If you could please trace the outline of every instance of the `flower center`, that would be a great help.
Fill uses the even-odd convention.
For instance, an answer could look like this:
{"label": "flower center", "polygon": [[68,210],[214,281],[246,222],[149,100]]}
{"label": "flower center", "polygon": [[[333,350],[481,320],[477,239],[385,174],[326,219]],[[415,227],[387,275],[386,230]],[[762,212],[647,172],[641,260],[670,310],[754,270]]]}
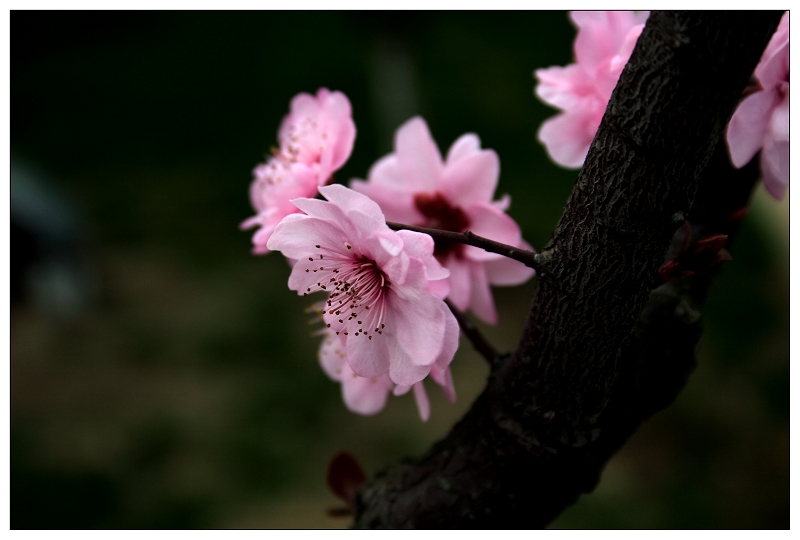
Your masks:
{"label": "flower center", "polygon": [[307,258],[311,262],[319,261],[320,266],[306,269],[306,272],[318,273],[320,278],[315,287],[308,287],[304,295],[322,290],[329,293],[328,299],[324,302],[322,315],[327,327],[337,334],[358,336],[362,335],[371,340],[375,334],[381,335],[385,329],[386,297],[390,284],[387,278],[374,261],[364,256],[354,253],[351,244],[344,242],[345,250],[316,245],[317,256]]}
{"label": "flower center", "polygon": [[[425,226],[431,228],[461,233],[471,225],[469,219],[459,207],[454,206],[439,192],[434,193],[419,193],[414,196],[414,204],[417,209],[427,220]],[[435,243],[434,254],[440,261],[452,252],[460,256],[464,244],[436,239]]]}
{"label": "flower center", "polygon": [[328,138],[326,133],[317,134],[318,124],[309,117],[305,117],[301,120],[293,123],[289,126],[288,133],[280,138],[280,148],[271,147],[271,157],[267,162],[256,169],[256,174],[261,182],[271,185],[281,182],[287,174],[292,164],[300,162],[307,163],[317,162],[324,149],[323,141]]}

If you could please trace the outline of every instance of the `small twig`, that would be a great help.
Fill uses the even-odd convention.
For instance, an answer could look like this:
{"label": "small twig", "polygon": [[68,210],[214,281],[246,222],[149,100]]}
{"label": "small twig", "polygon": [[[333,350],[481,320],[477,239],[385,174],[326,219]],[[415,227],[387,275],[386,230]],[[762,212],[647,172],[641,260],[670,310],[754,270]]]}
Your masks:
{"label": "small twig", "polygon": [[490,365],[494,365],[499,357],[499,354],[492,344],[487,340],[476,326],[459,310],[446,298],[444,301],[453,313],[464,335],[468,338],[475,349],[480,354],[488,361]]}
{"label": "small twig", "polygon": [[456,242],[480,248],[486,251],[499,254],[513,259],[518,261],[533,269],[538,271],[538,263],[535,252],[511,246],[476,235],[468,230],[461,233],[443,230],[402,224],[394,222],[387,222],[387,225],[394,230],[399,230],[403,229],[428,234],[435,239],[451,242]]}

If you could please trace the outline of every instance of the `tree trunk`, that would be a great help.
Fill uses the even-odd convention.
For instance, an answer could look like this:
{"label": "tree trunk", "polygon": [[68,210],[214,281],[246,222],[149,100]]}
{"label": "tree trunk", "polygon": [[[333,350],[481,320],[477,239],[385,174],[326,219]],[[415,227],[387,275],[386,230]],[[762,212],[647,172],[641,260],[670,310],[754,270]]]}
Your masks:
{"label": "tree trunk", "polygon": [[[539,256],[539,282],[521,341],[514,353],[495,362],[487,386],[465,417],[421,458],[387,468],[358,492],[356,528],[532,528],[545,526],[583,493],[592,491],[606,462],[645,418],[672,402],[694,366],[694,351],[700,335],[699,311],[711,280],[707,275],[680,279],[657,288],[657,271],[703,180],[696,218],[712,233],[750,195],[716,199],[717,187],[735,174],[721,148],[706,175],[707,166],[735,106],[781,16],[780,12],[653,12],[617,85],[553,238]],[[743,184],[752,184],[755,174],[753,167],[740,174]]]}

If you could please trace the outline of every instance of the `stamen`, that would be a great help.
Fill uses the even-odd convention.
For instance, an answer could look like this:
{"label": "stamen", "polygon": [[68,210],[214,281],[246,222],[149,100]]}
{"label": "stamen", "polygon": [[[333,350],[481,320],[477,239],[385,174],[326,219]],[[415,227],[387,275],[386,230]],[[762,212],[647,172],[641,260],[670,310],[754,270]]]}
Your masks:
{"label": "stamen", "polygon": [[[374,261],[353,253],[353,245],[348,242],[343,242],[346,251],[317,244],[314,247],[324,253],[317,253],[320,260],[324,259],[328,265],[307,268],[305,272],[324,273],[315,285],[307,288],[304,295],[317,291],[323,291],[328,293],[327,299],[320,303],[320,309],[327,316],[342,316],[335,319],[338,323],[337,336],[341,331],[347,336],[357,336],[362,335],[372,339],[365,328],[374,328],[375,333],[381,335],[385,325],[386,303],[386,292],[390,285],[385,276]],[[355,331],[350,332],[350,324],[354,320]],[[326,324],[326,328],[331,328],[332,321]],[[318,259],[309,257],[311,263]],[[373,309],[377,305],[378,310]]]}

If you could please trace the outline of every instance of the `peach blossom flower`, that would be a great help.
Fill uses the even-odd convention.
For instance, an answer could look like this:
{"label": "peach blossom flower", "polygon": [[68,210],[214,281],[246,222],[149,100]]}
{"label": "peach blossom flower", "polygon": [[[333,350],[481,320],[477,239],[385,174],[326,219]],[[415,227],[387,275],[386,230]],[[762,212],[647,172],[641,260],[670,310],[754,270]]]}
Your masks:
{"label": "peach blossom flower", "polygon": [[545,121],[538,132],[538,138],[554,162],[566,168],[581,168],[604,113],[612,92],[643,28],[649,12],[614,11],[572,11],[569,16],[578,29],[574,45],[575,63],[563,67],[559,66],[536,70],[535,75],[539,82],[535,90],[536,94],[542,101],[563,111],[558,115]]}
{"label": "peach blossom flower", "polygon": [[318,292],[328,293],[322,316],[326,327],[338,337],[350,368],[360,377],[371,378],[388,374],[391,382],[398,385],[411,386],[426,377],[435,365],[442,370],[449,365],[458,346],[458,323],[441,298],[448,293],[446,279],[450,273],[433,257],[434,244],[430,236],[409,231],[394,231],[389,229],[377,204],[365,196],[340,185],[319,187],[320,192],[327,200],[300,198],[292,201],[304,213],[290,214],[280,222],[268,242],[269,249],[280,251],[288,258],[296,260],[289,279],[288,287],[302,295]]}
{"label": "peach blossom flower", "polygon": [[265,163],[258,165],[253,172],[255,178],[250,187],[250,200],[257,214],[242,223],[241,228],[259,227],[253,237],[253,254],[268,254],[267,242],[277,224],[288,214],[299,212],[289,200],[300,197],[315,197],[318,187],[329,182],[333,173],[343,165],[351,154],[355,137],[355,126],[351,116],[351,106],[346,96],[340,92],[331,92],[322,87],[315,96],[303,92],[292,99],[290,112],[283,120],[278,133],[280,148],[274,149],[272,157]]}
{"label": "peach blossom flower", "polygon": [[[414,117],[399,128],[395,138],[395,152],[379,160],[370,170],[367,181],[353,180],[350,187],[376,201],[390,221],[458,232],[468,229],[474,233],[512,246],[532,249],[521,237],[519,226],[504,212],[511,200],[506,196],[498,201],[492,201],[499,177],[499,159],[494,151],[480,148],[480,140],[475,134],[466,134],[453,143],[444,162],[423,118]],[[520,262],[470,246],[437,242],[434,252],[437,258],[450,272],[450,300],[461,312],[470,309],[478,317],[491,324],[497,323],[497,315],[489,285],[518,285],[531,278],[535,272]]]}
{"label": "peach blossom flower", "polygon": [[731,118],[727,132],[727,140],[732,162],[738,169],[748,163],[760,149],[760,166],[765,187],[769,193],[779,200],[783,198],[789,182],[789,11],[782,18],[778,28],[768,44],[755,71],[755,76],[759,81],[761,89],[742,100]]}

